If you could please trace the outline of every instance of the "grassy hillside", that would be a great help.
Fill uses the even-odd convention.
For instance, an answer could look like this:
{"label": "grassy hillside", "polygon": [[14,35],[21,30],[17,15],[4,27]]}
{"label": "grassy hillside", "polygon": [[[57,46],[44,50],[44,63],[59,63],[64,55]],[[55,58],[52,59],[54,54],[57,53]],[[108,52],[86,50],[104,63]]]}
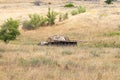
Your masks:
{"label": "grassy hillside", "polygon": [[[105,7],[101,5],[96,7],[96,5],[86,4],[88,8],[87,7],[87,12],[73,16],[70,15],[70,11],[76,8],[67,8],[55,6],[51,6],[55,11],[62,12],[68,11],[69,13],[69,19],[66,20],[62,22],[57,22],[57,20],[55,25],[51,26],[40,27],[39,29],[35,30],[27,31],[20,29],[21,35],[16,39],[18,40],[13,41],[8,44],[6,44],[1,41],[0,42],[0,80],[54,80],[120,80],[120,33],[120,26],[120,19],[120,14],[119,5],[116,5],[116,7]],[[18,19],[24,18],[27,19],[25,16],[26,16],[30,13],[38,13],[44,15],[47,11],[47,6],[38,7],[29,5],[31,6],[23,7],[16,7],[2,8],[1,19],[1,21],[6,18],[2,16],[7,14],[7,18],[11,16]],[[37,44],[41,41],[45,41],[48,37],[54,35],[58,35],[56,34],[67,36],[72,40],[74,40],[78,41],[78,45],[76,46],[67,46],[69,47],[61,46],[38,46]]]}

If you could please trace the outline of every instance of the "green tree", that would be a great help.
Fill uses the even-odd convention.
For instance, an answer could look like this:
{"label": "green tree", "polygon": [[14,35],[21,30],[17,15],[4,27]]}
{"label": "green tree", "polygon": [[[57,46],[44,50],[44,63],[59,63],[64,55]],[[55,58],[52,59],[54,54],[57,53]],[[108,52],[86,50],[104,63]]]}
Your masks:
{"label": "green tree", "polygon": [[20,33],[18,29],[19,25],[19,22],[17,20],[13,20],[11,17],[9,20],[8,18],[6,22],[3,22],[5,23],[1,26],[0,35],[0,40],[2,40],[6,43],[9,43],[9,41],[14,40],[15,40],[18,35],[20,35]]}

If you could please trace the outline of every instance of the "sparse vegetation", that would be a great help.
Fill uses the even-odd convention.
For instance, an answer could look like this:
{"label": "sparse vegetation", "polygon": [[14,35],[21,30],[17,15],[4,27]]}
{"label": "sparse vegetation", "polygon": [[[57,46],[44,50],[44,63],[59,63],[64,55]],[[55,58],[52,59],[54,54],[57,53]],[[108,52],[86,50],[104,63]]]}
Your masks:
{"label": "sparse vegetation", "polygon": [[114,0],[106,0],[105,3],[108,4],[112,4],[112,1]]}
{"label": "sparse vegetation", "polygon": [[61,23],[62,19],[62,14],[60,14],[59,16],[59,20]]}
{"label": "sparse vegetation", "polygon": [[54,25],[55,24],[55,20],[57,15],[58,14],[49,8],[48,10],[47,17],[48,25]]}
{"label": "sparse vegetation", "polygon": [[59,17],[59,21],[62,21],[68,19],[68,13],[64,13],[66,14],[60,14]]}
{"label": "sparse vegetation", "polygon": [[110,37],[115,36],[120,36],[120,31],[113,31],[115,32],[111,32],[104,34],[107,36],[112,36]]}
{"label": "sparse vegetation", "polygon": [[28,66],[34,67],[38,67],[42,65],[56,66],[57,64],[57,62],[51,59],[43,57],[39,58],[34,58],[28,59],[20,58],[18,61],[18,65],[25,67],[30,67]]}
{"label": "sparse vegetation", "polygon": [[19,25],[19,22],[17,20],[13,20],[11,17],[9,20],[8,18],[6,22],[4,22],[4,25],[3,23],[2,27],[0,31],[0,40],[2,40],[6,43],[9,43],[9,41],[14,40],[16,39],[19,34],[20,36],[20,33],[18,29]]}
{"label": "sparse vegetation", "polygon": [[91,51],[92,58],[93,57],[100,57],[100,53],[98,53],[95,51]]}
{"label": "sparse vegetation", "polygon": [[73,15],[77,15],[78,13],[78,11],[76,10],[72,10],[71,13]]}
{"label": "sparse vegetation", "polygon": [[78,13],[82,13],[86,12],[86,8],[81,6],[80,6],[76,9],[78,9]]}
{"label": "sparse vegetation", "polygon": [[73,54],[73,52],[68,50],[64,50],[66,51],[62,51],[62,54],[65,55],[69,55]]}
{"label": "sparse vegetation", "polygon": [[64,7],[74,7],[74,4],[70,3],[66,4],[65,3]]}
{"label": "sparse vegetation", "polygon": [[66,14],[63,14],[63,20],[69,19],[68,18],[68,13],[64,13]]}
{"label": "sparse vegetation", "polygon": [[72,10],[71,13],[73,15],[75,15],[86,12],[86,8],[81,6],[80,6],[76,9],[78,10]]}
{"label": "sparse vegetation", "polygon": [[33,30],[39,28],[41,26],[46,25],[47,21],[47,18],[44,17],[37,14],[32,14],[30,15],[29,16],[30,20],[27,20],[23,22],[23,28],[30,30]]}
{"label": "sparse vegetation", "polygon": [[92,46],[97,47],[99,48],[100,47],[107,47],[116,48],[120,48],[120,43],[114,42],[97,42],[99,43],[93,43],[95,44]]}

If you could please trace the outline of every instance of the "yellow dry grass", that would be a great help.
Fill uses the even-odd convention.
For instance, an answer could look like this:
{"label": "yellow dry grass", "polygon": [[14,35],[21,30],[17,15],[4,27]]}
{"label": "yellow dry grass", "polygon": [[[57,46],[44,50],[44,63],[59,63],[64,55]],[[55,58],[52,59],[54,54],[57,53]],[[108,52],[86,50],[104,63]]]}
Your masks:
{"label": "yellow dry grass", "polygon": [[[119,4],[113,5],[116,7],[103,7],[103,5],[98,5],[96,8],[96,5],[86,3],[87,11],[86,13],[81,14],[74,16],[69,16],[69,19],[66,20],[62,22],[57,22],[54,26],[40,27],[39,29],[30,31],[25,31],[21,29],[20,28],[21,34],[17,39],[18,40],[13,41],[8,44],[7,45],[2,42],[0,42],[0,80],[120,80],[120,37],[116,35],[117,36],[106,36],[105,33],[108,33],[113,31],[117,31],[119,30],[120,16]],[[5,8],[0,9],[1,11],[0,15],[1,21],[4,21],[6,18],[11,17],[16,18],[21,20],[23,18],[27,18],[26,16],[31,13],[41,13],[43,16],[47,11],[47,6],[36,7],[34,6],[30,7],[31,3],[28,7],[19,6],[15,7],[11,7],[4,9]],[[64,46],[37,46],[36,44],[42,41],[46,40],[46,38],[52,35],[56,35],[57,34],[64,35],[70,37],[70,39],[80,41],[84,41],[78,43],[78,46],[62,47]],[[69,13],[71,9],[62,8],[54,5],[54,6],[50,5],[55,11],[62,12],[69,11]],[[105,46],[106,43],[110,44],[112,45]],[[5,16],[7,17],[2,17],[3,14],[7,15]],[[102,44],[98,42],[103,42],[103,44]],[[94,45],[96,44],[97,46]]]}
{"label": "yellow dry grass", "polygon": [[[28,2],[26,3],[38,1],[36,0],[0,0],[0,3],[23,3]],[[40,1],[49,3],[48,2],[54,3],[63,2],[69,1],[67,0],[59,0],[61,1],[55,0],[40,0]]]}

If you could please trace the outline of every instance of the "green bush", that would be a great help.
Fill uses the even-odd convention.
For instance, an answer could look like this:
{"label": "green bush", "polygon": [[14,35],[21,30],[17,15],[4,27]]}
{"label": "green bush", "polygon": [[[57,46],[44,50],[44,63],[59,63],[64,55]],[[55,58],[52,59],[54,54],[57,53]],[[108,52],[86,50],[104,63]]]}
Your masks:
{"label": "green bush", "polygon": [[114,0],[106,0],[105,3],[108,4],[112,4],[112,1]]}
{"label": "green bush", "polygon": [[45,25],[47,22],[47,18],[44,18],[44,17],[37,14],[31,14],[33,15],[29,15],[30,20],[27,20],[23,22],[23,26],[25,29],[32,30],[36,29],[41,26]]}
{"label": "green bush", "polygon": [[74,7],[74,4],[70,3],[66,4],[65,3],[64,7]]}
{"label": "green bush", "polygon": [[74,10],[72,10],[71,13],[73,15],[77,15],[78,13],[78,11]]}
{"label": "green bush", "polygon": [[86,12],[86,8],[84,7],[79,6],[77,9],[78,9],[78,13],[82,13]]}
{"label": "green bush", "polygon": [[2,40],[6,43],[9,43],[9,41],[14,40],[15,40],[18,35],[20,35],[20,33],[18,29],[19,25],[19,21],[15,20],[14,21],[11,17],[10,19],[7,19],[6,23],[5,21],[1,28],[0,33],[0,40]]}
{"label": "green bush", "polygon": [[53,11],[49,8],[48,9],[47,17],[48,25],[54,25],[55,24],[55,20],[57,15],[57,13]]}

